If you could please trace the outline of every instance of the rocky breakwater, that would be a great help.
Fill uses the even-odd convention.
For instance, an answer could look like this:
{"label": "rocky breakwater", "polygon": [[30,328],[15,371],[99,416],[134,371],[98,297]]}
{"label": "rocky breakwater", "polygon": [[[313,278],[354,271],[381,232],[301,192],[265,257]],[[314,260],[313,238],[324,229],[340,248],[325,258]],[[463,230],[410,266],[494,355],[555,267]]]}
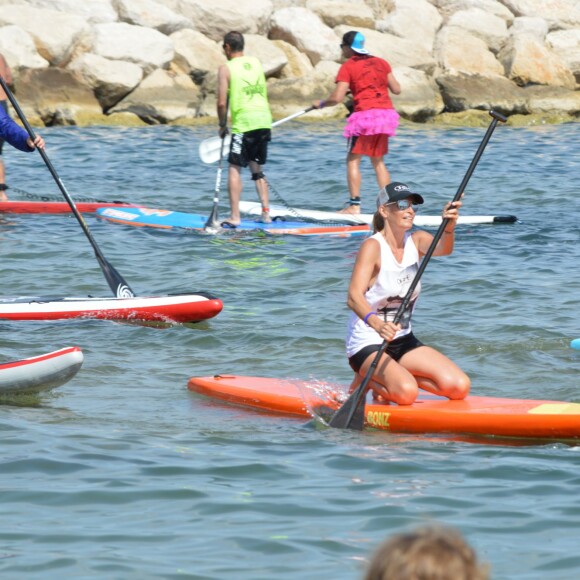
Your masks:
{"label": "rocky breakwater", "polygon": [[[402,86],[402,93],[393,100],[403,118],[421,123],[452,116],[467,123],[465,115],[494,108],[512,118],[530,122],[580,119],[580,1],[574,0],[113,0],[0,0],[0,49],[13,69],[15,94],[31,122],[43,125],[105,123],[193,123],[215,120],[216,69],[225,61],[221,46],[224,32],[239,29],[246,37],[246,54],[257,56],[265,66],[272,111],[277,118],[307,107],[313,99],[325,97],[332,89],[340,61],[340,41],[344,32],[356,28],[366,36],[366,46],[371,53],[389,60]],[[309,114],[310,118],[346,115],[341,105]]]}

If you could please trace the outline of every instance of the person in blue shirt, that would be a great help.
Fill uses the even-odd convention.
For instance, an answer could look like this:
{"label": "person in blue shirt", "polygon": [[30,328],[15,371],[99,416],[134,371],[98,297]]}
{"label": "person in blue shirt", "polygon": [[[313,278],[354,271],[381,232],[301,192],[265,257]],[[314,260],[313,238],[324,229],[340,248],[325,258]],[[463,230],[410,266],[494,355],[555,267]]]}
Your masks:
{"label": "person in blue shirt", "polygon": [[[31,152],[38,148],[44,149],[45,145],[45,141],[41,136],[37,135],[33,141],[25,130],[16,123],[8,114],[3,107],[0,107],[0,138],[19,150],[26,152]],[[6,186],[4,189],[0,189],[0,202],[5,201],[8,199],[5,193]]]}

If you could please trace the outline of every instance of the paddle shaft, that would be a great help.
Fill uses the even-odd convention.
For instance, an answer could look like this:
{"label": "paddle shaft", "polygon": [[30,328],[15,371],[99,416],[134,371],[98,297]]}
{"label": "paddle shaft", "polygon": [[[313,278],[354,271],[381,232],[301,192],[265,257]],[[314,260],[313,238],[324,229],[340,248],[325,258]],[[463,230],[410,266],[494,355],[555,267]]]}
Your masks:
{"label": "paddle shaft", "polygon": [[277,126],[295,118],[311,111],[315,109],[312,106],[308,108],[297,112],[277,121],[272,123],[271,127],[273,128]]}
{"label": "paddle shaft", "polygon": [[[56,170],[47,155],[44,149],[38,148],[37,149],[59,188],[66,200],[92,246],[100,266],[107,281],[111,289],[117,297],[132,297],[135,295],[125,280],[105,258],[93,237],[89,229],[66,189]],[[0,84],[7,96],[33,142],[36,136],[33,130],[3,77],[0,74]]]}
{"label": "paddle shaft", "polygon": [[[204,226],[204,230],[219,228],[218,217],[219,195],[221,187],[221,181],[224,152],[224,148],[227,132],[226,130],[221,138],[220,150],[218,166],[214,191],[213,206],[210,214]],[[225,113],[226,125],[229,107],[229,95],[226,100],[226,109]]]}
{"label": "paddle shaft", "polygon": [[[213,144],[217,142],[217,137],[212,137],[205,140],[200,144],[199,151],[200,157],[203,163],[210,164],[214,163],[218,158],[214,157],[217,151],[217,147],[213,147]],[[270,126],[273,128],[308,112],[314,109],[314,107],[309,107],[309,108],[299,111],[275,122]],[[220,160],[222,155],[222,149],[225,138],[221,140],[220,147]]]}
{"label": "paddle shaft", "polygon": [[[368,386],[380,359],[389,343],[385,340],[373,360],[364,380],[341,407],[333,416],[329,423],[331,427],[356,429],[362,430],[364,423],[364,411],[365,397]],[[445,217],[440,225],[426,253],[408,290],[395,315],[393,323],[398,325],[407,307],[427,265],[437,246],[450,219]],[[495,111],[490,111],[492,121],[452,201],[456,202],[460,200],[471,177],[496,126],[498,121],[506,122],[506,118]]]}

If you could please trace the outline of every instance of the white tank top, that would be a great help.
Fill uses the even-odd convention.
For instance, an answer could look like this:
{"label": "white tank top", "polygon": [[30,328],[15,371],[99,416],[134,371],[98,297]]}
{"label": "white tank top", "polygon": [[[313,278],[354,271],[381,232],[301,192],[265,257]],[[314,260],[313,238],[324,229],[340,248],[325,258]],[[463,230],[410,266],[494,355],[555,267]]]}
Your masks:
{"label": "white tank top", "polygon": [[[386,321],[393,321],[396,314],[417,272],[419,265],[419,254],[412,238],[411,232],[405,233],[403,259],[399,264],[383,236],[380,232],[371,236],[380,244],[380,253],[381,267],[375,282],[366,292],[365,296],[373,311]],[[353,312],[349,318],[346,342],[346,353],[349,358],[366,346],[376,344],[380,344],[384,341],[377,332],[365,323]],[[418,282],[407,308],[400,321],[401,327],[395,338],[405,336],[411,332],[411,316],[420,293],[422,283]]]}

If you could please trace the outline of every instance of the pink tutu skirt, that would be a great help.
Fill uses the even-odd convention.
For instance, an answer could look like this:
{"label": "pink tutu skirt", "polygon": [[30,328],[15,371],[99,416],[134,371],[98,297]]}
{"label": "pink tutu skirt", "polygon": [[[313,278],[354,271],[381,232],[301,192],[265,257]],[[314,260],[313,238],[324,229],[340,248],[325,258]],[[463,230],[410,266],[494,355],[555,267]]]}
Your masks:
{"label": "pink tutu skirt", "polygon": [[394,136],[399,123],[399,114],[393,109],[371,109],[369,110],[356,112],[351,114],[348,118],[347,123],[344,129],[343,136],[347,138],[363,135],[374,135],[385,134],[389,136]]}

